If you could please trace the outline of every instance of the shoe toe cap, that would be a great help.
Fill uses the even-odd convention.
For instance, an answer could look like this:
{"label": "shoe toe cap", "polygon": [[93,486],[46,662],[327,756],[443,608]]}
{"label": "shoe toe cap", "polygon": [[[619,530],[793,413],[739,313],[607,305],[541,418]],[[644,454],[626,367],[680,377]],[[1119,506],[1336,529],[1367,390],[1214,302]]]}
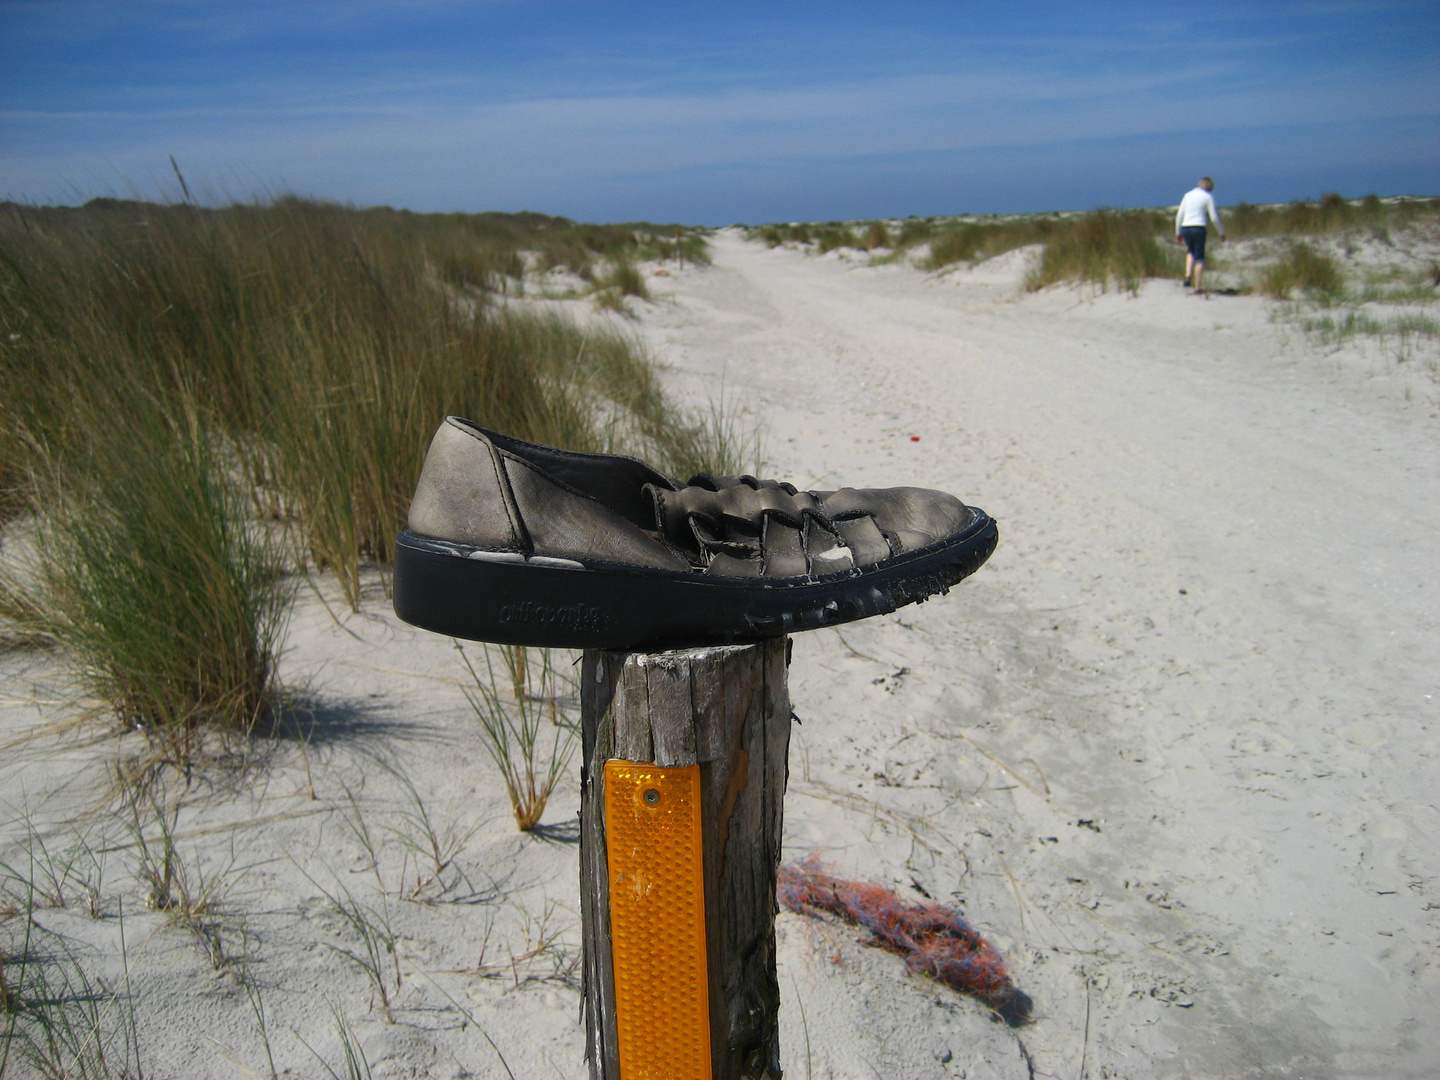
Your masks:
{"label": "shoe toe cap", "polygon": [[900,549],[896,554],[917,550],[959,533],[973,521],[973,511],[952,495],[938,490],[910,487],[883,489],[843,489],[830,496],[825,503],[827,511],[837,517],[859,513],[869,514],[880,529],[897,543]]}

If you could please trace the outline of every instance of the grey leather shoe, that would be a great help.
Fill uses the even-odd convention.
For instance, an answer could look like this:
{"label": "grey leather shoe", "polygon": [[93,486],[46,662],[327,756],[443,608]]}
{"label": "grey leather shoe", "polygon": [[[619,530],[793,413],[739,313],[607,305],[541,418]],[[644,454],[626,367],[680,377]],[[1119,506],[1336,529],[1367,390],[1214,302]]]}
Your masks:
{"label": "grey leather shoe", "polygon": [[945,591],[983,564],[998,540],[994,521],[944,492],[915,488],[808,491],[751,477],[695,477],[684,485],[633,458],[575,453],[524,442],[450,416],[432,442],[395,556],[394,605],[401,618],[421,627],[460,638],[536,646],[622,648],[747,641],[869,617]]}

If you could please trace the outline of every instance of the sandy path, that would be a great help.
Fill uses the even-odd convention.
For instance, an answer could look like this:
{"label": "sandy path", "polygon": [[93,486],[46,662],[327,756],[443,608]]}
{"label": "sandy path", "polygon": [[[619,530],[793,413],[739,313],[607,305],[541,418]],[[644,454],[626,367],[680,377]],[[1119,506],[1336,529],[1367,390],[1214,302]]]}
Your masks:
{"label": "sandy path", "polygon": [[1001,520],[1001,547],[987,567],[949,599],[795,642],[794,695],[800,717],[787,812],[794,853],[818,850],[843,870],[910,884],[956,900],[1008,949],[1039,1020],[1013,1037],[934,992],[901,986],[868,951],[805,940],[816,932],[786,920],[787,1046],[796,1047],[803,1004],[814,1075],[1080,1075],[1167,1076],[1423,1076],[1440,1060],[1440,901],[1435,726],[1440,655],[1440,428],[1432,405],[1390,401],[1282,337],[1258,299],[1190,299],[1169,282],[1150,284],[1140,297],[1017,294],[1021,256],[942,282],[898,266],[867,269],[720,236],[713,270],[679,277],[672,300],[644,315],[645,333],[691,384],[749,403],[768,423],[767,472],[807,485],[925,482],[969,497]]}

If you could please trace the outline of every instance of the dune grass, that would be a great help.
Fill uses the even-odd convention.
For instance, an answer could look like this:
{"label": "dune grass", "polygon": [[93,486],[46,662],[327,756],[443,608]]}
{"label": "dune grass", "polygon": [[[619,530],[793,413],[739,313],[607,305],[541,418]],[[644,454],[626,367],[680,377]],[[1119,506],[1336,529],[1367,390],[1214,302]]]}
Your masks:
{"label": "dune grass", "polygon": [[103,701],[118,720],[149,735],[157,760],[189,760],[203,724],[248,734],[272,709],[276,657],[292,586],[280,576],[281,554],[275,536],[246,522],[247,494],[229,470],[222,440],[193,405],[171,414],[152,388],[113,382],[74,398],[70,427],[31,468],[28,498],[35,514],[32,542],[0,568],[0,613],[33,638],[55,645],[71,662],[82,696]]}
{"label": "dune grass", "polygon": [[632,314],[627,303],[629,296],[648,301],[650,293],[644,276],[634,263],[625,258],[620,258],[596,282],[594,301],[598,308],[612,310],[628,315]]}
{"label": "dune grass", "polygon": [[661,260],[676,260],[682,263],[697,266],[707,266],[713,264],[706,230],[697,228],[683,228],[672,226],[648,227],[653,231],[636,234],[642,238],[628,257],[634,261]]}
{"label": "dune grass", "polygon": [[[1097,210],[1088,213],[908,218],[895,229],[884,222],[771,224],[747,230],[747,237],[774,246],[786,243],[804,245],[821,254],[843,247],[866,249],[888,247],[898,254],[926,244],[924,257],[916,260],[925,270],[940,271],[957,264],[981,261],[1029,245],[1043,245],[1040,262],[1026,283],[1033,290],[1064,281],[1134,290],[1148,277],[1179,275],[1182,258],[1173,246],[1173,212],[1159,209]],[[1373,195],[1351,201],[1331,192],[1317,201],[1258,207],[1245,204],[1220,210],[1231,238],[1278,236],[1298,240],[1325,235],[1367,233],[1386,241],[1393,230],[1440,223],[1440,199],[1382,199]],[[1432,276],[1440,283],[1439,263]]]}
{"label": "dune grass", "polygon": [[3,868],[0,913],[0,1077],[31,1076],[69,1080],[120,1080],[141,1075],[135,1004],[128,983],[129,964],[123,929],[123,909],[119,919],[123,979],[111,981],[98,974],[95,953],[70,936],[45,927],[32,916],[36,909],[54,902],[37,894],[35,883],[41,876],[32,828],[28,866]]}
{"label": "dune grass", "polygon": [[1167,228],[1160,212],[1099,210],[1073,216],[1043,215],[937,223],[918,220],[907,224],[900,234],[900,244],[930,244],[924,268],[935,271],[963,262],[978,261],[1031,245],[1043,245],[1040,260],[1026,279],[1026,288],[1032,291],[1065,281],[1091,284],[1100,288],[1120,287],[1134,291],[1145,278],[1172,273],[1174,260],[1159,241]]}
{"label": "dune grass", "polygon": [[814,229],[813,234],[817,250],[822,255],[841,248],[850,248],[857,249],[861,248],[861,243],[851,228],[835,224]]}
{"label": "dune grass", "polygon": [[1396,317],[1378,318],[1363,311],[1350,310],[1341,315],[1329,314],[1299,318],[1300,327],[1313,342],[1328,348],[1340,347],[1357,338],[1375,339],[1382,348],[1388,348],[1397,362],[1406,362],[1416,355],[1422,345],[1440,340],[1440,320],[1423,315],[1403,315]]}
{"label": "dune grass", "polygon": [[[676,236],[680,237],[678,255],[687,263],[706,266],[711,262],[704,230],[684,226],[637,223],[614,225],[580,225],[563,218],[548,218],[543,215],[504,215],[490,214],[468,216],[486,222],[513,217],[523,218],[528,223],[528,231],[512,226],[503,237],[512,249],[534,252],[540,269],[564,268],[587,281],[594,281],[597,264],[608,262],[628,263],[677,258]],[[492,223],[488,229],[481,229],[481,236],[493,244],[496,239]],[[449,215],[452,219],[468,217],[464,215]]]}
{"label": "dune grass", "polygon": [[1157,214],[1146,211],[1096,211],[1057,224],[1048,237],[1039,263],[1027,279],[1026,288],[1032,291],[1063,281],[1074,281],[1106,289],[1113,285],[1135,293],[1144,279],[1177,274],[1179,269],[1173,249],[1162,248],[1157,236]]}
{"label": "dune grass", "polygon": [[132,1006],[123,986],[111,983],[93,971],[94,960],[77,945],[60,935],[27,927],[18,959],[16,981],[7,998],[9,1007],[0,1024],[0,1070],[15,1065],[14,1075],[73,1080],[127,1080],[140,1074],[130,1067],[140,1054]]}
{"label": "dune grass", "polygon": [[[596,359],[611,377],[623,368],[644,382],[650,366],[631,342],[614,334],[586,333],[565,320],[458,300],[436,278],[482,287],[514,273],[521,237],[488,248],[463,232],[447,237],[435,222],[285,199],[268,206],[236,206],[217,211],[129,204],[67,213],[11,207],[0,217],[0,370],[18,391],[3,404],[0,474],[12,494],[26,456],[25,435],[67,438],[76,391],[123,378],[155,388],[163,403],[188,393],[234,446],[272,513],[294,518],[302,548],[312,563],[334,570],[352,604],[358,600],[358,561],[371,558],[385,565],[433,426],[447,413],[459,413],[520,436],[579,449],[607,449],[627,439],[636,451],[653,453],[646,434],[682,419],[653,400],[637,431],[610,423],[600,402],[615,383],[591,377]],[[559,234],[548,226],[528,241],[550,247],[579,244],[580,226]],[[645,286],[633,269],[626,283],[631,294]]]}
{"label": "dune grass", "polygon": [[1389,230],[1403,228],[1422,221],[1440,220],[1440,198],[1384,200],[1372,193],[1359,200],[1349,200],[1332,191],[1313,201],[1299,200],[1280,205],[1256,206],[1244,203],[1220,211],[1230,236],[1238,239],[1267,236],[1306,237],[1365,229],[1380,236],[1388,236]]}
{"label": "dune grass", "polygon": [[[356,555],[384,560],[434,425],[451,411],[522,436],[583,449],[606,449],[623,442],[642,453],[662,426],[680,427],[683,419],[658,397],[649,360],[625,337],[582,330],[563,318],[499,309],[484,300],[458,301],[436,279],[480,285],[515,271],[514,257],[525,245],[551,249],[590,236],[580,225],[560,234],[549,218],[531,235],[517,235],[513,221],[500,256],[475,244],[464,259],[456,254],[467,235],[446,237],[432,216],[350,209],[284,198],[268,206],[233,206],[220,210],[124,203],[80,211],[0,207],[0,369],[13,392],[0,402],[0,472],[12,497],[36,445],[70,437],[76,398],[110,381],[139,381],[169,404],[184,393],[229,438],[271,511],[298,516],[310,556],[326,565],[353,563]],[[617,396],[646,409],[631,431],[610,416]],[[625,283],[632,294],[644,292],[644,281],[632,267]],[[596,227],[600,241],[613,241],[613,229]],[[474,215],[476,229],[498,216]]]}
{"label": "dune grass", "polygon": [[1261,276],[1259,287],[1264,294],[1274,299],[1289,299],[1295,290],[1299,290],[1311,299],[1323,303],[1332,303],[1344,296],[1345,276],[1335,259],[1317,251],[1305,242],[1292,243],[1283,257],[1268,267]]}
{"label": "dune grass", "polygon": [[[591,451],[628,450],[678,473],[726,466],[707,419],[678,411],[661,392],[655,366],[630,336],[494,301],[535,254],[575,252],[623,265],[648,243],[676,245],[660,228],[589,227],[536,215],[415,215],[286,199],[214,209],[103,200],[80,209],[0,205],[0,506],[11,519],[22,514],[35,543],[9,543],[0,562],[0,621],[64,650],[86,691],[116,715],[157,735],[169,759],[185,758],[202,723],[249,732],[274,701],[274,659],[292,586],[283,571],[310,565],[333,573],[351,607],[359,607],[361,564],[387,566],[432,432],[450,412],[534,441]],[[703,251],[701,237],[691,240],[692,261]]]}
{"label": "dune grass", "polygon": [[806,243],[810,240],[809,228],[797,225],[796,230],[803,230],[804,240],[799,239],[799,235],[792,237],[790,234],[791,230],[785,226],[773,225],[769,225],[746,230],[747,239],[762,241],[770,248],[776,247],[790,239],[800,243]]}
{"label": "dune grass", "polygon": [[645,278],[632,261],[622,259],[614,264],[603,280],[605,286],[615,289],[625,296],[632,296],[642,299],[650,299],[650,294]]}
{"label": "dune grass", "polygon": [[884,222],[769,225],[749,230],[747,236],[773,247],[786,243],[809,245],[819,255],[844,247],[860,250],[892,249],[897,254],[926,243],[929,248],[921,263],[926,270],[938,271],[959,263],[984,260],[1027,245],[1044,244],[1042,259],[1026,283],[1032,290],[1063,281],[1085,282],[1104,289],[1114,286],[1135,290],[1145,278],[1178,273],[1173,256],[1160,242],[1168,227],[1161,211],[1100,211],[1063,217],[1057,214],[971,219],[908,219],[896,230]]}
{"label": "dune grass", "polygon": [[326,943],[328,948],[354,965],[366,978],[372,993],[372,1006],[377,1002],[386,1024],[395,1025],[394,998],[404,986],[398,948],[401,939],[387,898],[381,894],[378,907],[361,901],[337,878],[335,892],[329,891],[306,873],[307,878],[329,903],[332,912],[355,944],[338,945]]}
{"label": "dune grass", "polygon": [[962,262],[976,261],[996,256],[1023,246],[1045,242],[1054,231],[1057,222],[1047,217],[946,223],[941,225],[912,224],[901,232],[901,242],[914,244],[929,241],[929,253],[923,264],[926,269],[934,271]]}
{"label": "dune grass", "polygon": [[896,227],[885,221],[772,224],[746,229],[747,238],[774,247],[782,244],[813,245],[813,252],[822,254],[845,247],[868,252],[883,248],[898,254],[928,243],[930,247],[923,263],[926,269],[937,270],[958,262],[986,258],[1025,245],[1044,241],[1055,229],[1059,215],[989,218],[985,219],[928,218],[910,217]]}
{"label": "dune grass", "polygon": [[932,220],[927,218],[912,217],[905,220],[894,238],[895,246],[902,250],[906,250],[929,239],[933,234],[935,226]]}

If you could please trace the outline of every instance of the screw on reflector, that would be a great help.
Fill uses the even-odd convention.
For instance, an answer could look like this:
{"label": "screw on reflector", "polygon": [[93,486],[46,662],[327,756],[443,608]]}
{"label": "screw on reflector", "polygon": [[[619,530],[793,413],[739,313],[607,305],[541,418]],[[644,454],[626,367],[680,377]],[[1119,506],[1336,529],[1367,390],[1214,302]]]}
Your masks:
{"label": "screw on reflector", "polygon": [[654,806],[658,804],[660,800],[660,792],[654,788],[649,788],[643,792],[643,798],[646,804],[650,806]]}

